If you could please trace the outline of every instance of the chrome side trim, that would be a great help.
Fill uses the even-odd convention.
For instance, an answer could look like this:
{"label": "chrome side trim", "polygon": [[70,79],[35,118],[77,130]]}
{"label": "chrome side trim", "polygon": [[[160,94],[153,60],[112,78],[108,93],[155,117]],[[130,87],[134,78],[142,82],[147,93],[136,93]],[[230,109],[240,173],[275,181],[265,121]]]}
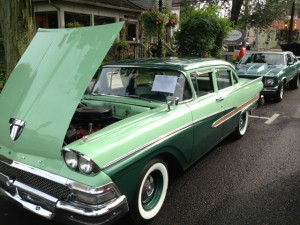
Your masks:
{"label": "chrome side trim", "polygon": [[[208,118],[216,115],[220,113],[225,111],[226,109],[225,110],[221,110],[217,112],[211,114],[194,121],[183,126],[178,128],[177,129],[151,141],[138,148],[135,149],[106,164],[101,168],[103,169],[109,167],[122,160],[152,145],[154,146],[175,135],[181,131],[185,130],[190,127]],[[259,99],[259,94],[253,98],[235,109],[222,117],[223,119],[222,121],[219,121],[221,118],[217,120],[217,121],[213,123],[214,125],[218,121],[218,126],[222,123],[231,118],[235,115],[249,106]],[[213,128],[218,127],[212,125]]]}
{"label": "chrome side trim", "polygon": [[258,100],[259,100],[259,95],[256,96],[247,102],[236,108],[225,115],[213,123],[212,126],[213,128],[217,127],[225,122],[231,118],[247,108]]}
{"label": "chrome side trim", "polygon": [[217,112],[201,118],[197,120],[191,122],[183,126],[178,128],[173,131],[166,134],[165,135],[155,139],[143,145],[138,148],[131,151],[108,163],[103,166],[102,169],[104,169],[111,166],[119,161],[120,161],[152,145],[154,146],[173,136],[174,136],[178,133],[189,128],[190,127],[206,119],[216,115],[224,111],[225,110],[221,110]]}
{"label": "chrome side trim", "polygon": [[173,136],[179,132],[184,130],[191,126],[194,123],[190,123],[190,124],[183,126],[161,137],[155,139],[150,142],[147,143],[134,150],[127,153],[112,161],[106,164],[101,168],[104,169],[110,166],[111,166],[119,161],[120,161],[148,147],[152,145],[154,146]]}

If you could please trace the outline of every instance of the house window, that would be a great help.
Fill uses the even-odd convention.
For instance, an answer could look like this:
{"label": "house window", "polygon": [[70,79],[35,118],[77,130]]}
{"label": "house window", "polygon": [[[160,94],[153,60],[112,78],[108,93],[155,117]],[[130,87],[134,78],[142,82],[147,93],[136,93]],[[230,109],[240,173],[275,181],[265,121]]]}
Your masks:
{"label": "house window", "polygon": [[67,24],[70,23],[78,22],[81,26],[90,26],[90,15],[88,14],[73,13],[69,12],[65,12],[65,24],[67,28]]}
{"label": "house window", "polygon": [[115,22],[115,18],[109,17],[98,16],[94,16],[94,25],[101,25],[113,23]]}
{"label": "house window", "polygon": [[40,12],[35,14],[36,24],[36,29],[41,28],[58,28],[58,19],[57,12]]}
{"label": "house window", "polygon": [[127,25],[127,40],[130,41],[134,41],[138,40],[136,39],[137,33],[136,35],[137,26],[136,24],[130,23]]}

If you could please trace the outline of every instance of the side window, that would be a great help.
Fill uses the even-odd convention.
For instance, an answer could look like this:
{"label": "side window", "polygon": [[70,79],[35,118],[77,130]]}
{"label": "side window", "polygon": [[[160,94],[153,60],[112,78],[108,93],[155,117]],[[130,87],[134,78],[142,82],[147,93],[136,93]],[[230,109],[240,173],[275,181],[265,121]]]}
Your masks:
{"label": "side window", "polygon": [[292,59],[291,55],[289,54],[286,55],[287,64],[293,63],[294,61]]}
{"label": "side window", "polygon": [[219,91],[220,90],[224,89],[228,87],[232,86],[231,79],[231,75],[230,70],[220,70],[216,72],[216,78]]}
{"label": "side window", "polygon": [[231,72],[232,74],[232,79],[233,85],[237,84],[238,83],[238,79],[233,72]]}
{"label": "side window", "polygon": [[211,72],[205,71],[207,72],[200,71],[198,72],[194,72],[190,74],[194,88],[198,97],[199,97],[212,92],[214,91],[213,87],[212,76],[212,72],[210,71]]}

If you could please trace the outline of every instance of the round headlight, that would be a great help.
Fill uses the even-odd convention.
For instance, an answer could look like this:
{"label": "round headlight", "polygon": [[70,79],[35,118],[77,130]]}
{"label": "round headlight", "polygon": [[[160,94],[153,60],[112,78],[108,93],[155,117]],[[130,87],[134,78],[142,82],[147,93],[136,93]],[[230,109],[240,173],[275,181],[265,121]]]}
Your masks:
{"label": "round headlight", "polygon": [[81,156],[79,159],[79,170],[84,173],[86,174],[90,174],[92,172],[93,168],[93,163],[89,160]]}
{"label": "round headlight", "polygon": [[265,80],[265,85],[269,86],[273,86],[274,84],[274,79],[269,79],[271,78]]}
{"label": "round headlight", "polygon": [[74,169],[74,170],[77,169],[78,163],[78,158],[76,153],[71,151],[67,151],[66,153],[65,151],[64,158],[65,162],[69,168]]}

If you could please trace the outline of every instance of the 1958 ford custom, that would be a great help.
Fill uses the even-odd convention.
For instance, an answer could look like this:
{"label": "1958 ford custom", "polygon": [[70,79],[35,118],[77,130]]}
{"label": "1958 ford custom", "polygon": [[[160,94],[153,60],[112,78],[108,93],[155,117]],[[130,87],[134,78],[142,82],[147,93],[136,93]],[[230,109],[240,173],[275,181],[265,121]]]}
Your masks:
{"label": "1958 ford custom", "polygon": [[146,59],[115,62],[103,66],[98,79],[91,90],[84,95],[86,88],[122,27],[122,23],[108,25],[82,28],[50,30],[39,30],[28,48],[13,71],[0,96],[0,195],[32,212],[49,219],[59,220],[71,224],[110,224],[129,212],[136,224],[146,223],[158,214],[164,202],[168,188],[169,176],[174,167],[186,169],[228,135],[232,133],[241,138],[246,132],[249,113],[257,106],[263,86],[261,78],[251,80],[238,78],[233,66],[225,61],[210,59]]}

